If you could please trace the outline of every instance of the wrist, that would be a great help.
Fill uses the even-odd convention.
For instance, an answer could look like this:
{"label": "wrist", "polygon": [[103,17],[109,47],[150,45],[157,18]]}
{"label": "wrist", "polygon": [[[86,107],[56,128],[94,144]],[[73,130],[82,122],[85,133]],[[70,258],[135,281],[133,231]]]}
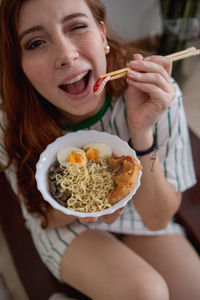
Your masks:
{"label": "wrist", "polygon": [[149,142],[150,140],[145,140],[148,142],[145,144],[142,145],[142,147],[140,143],[139,146],[140,144],[140,148],[136,148],[136,146],[134,146],[138,143],[133,143],[131,139],[129,139],[128,143],[130,147],[134,149],[136,153],[136,155],[141,157],[142,156],[147,155],[151,153],[156,151],[158,149],[157,138],[154,134],[152,135],[153,139],[151,138],[151,143],[149,147]]}
{"label": "wrist", "polygon": [[134,130],[131,135],[131,142],[132,148],[139,150],[137,151],[142,151],[147,149],[151,147],[153,143],[154,139],[154,135],[152,129],[149,130],[144,132],[145,131],[142,131]]}

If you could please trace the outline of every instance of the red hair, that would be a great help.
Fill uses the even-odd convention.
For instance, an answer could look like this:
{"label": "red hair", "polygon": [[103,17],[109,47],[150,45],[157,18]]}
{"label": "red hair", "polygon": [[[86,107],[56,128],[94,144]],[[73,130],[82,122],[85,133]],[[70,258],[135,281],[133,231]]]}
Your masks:
{"label": "red hair", "polygon": [[[9,161],[7,167],[14,162],[17,172],[17,181],[20,193],[22,194],[28,211],[36,214],[43,218],[43,227],[47,226],[47,212],[50,208],[47,202],[43,200],[42,196],[37,189],[35,179],[35,167],[41,153],[49,143],[62,134],[62,133],[56,122],[60,113],[55,113],[55,108],[37,93],[24,74],[21,65],[21,53],[17,35],[17,26],[19,14],[21,7],[27,0],[2,0],[0,7],[0,91],[2,100],[1,108],[4,112],[6,118],[4,138],[5,147],[9,157]],[[108,42],[112,50],[107,57],[107,66],[108,72],[125,66],[128,58],[126,48],[116,41],[108,37]],[[105,8],[99,0],[85,0],[89,7],[97,23],[105,22]],[[116,97],[123,93],[126,88],[125,78],[111,83],[107,85],[107,93]]]}

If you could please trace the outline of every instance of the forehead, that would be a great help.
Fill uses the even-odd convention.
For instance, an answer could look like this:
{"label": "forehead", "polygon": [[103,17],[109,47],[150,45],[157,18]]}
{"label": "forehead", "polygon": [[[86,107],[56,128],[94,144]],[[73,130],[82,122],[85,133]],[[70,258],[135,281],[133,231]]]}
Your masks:
{"label": "forehead", "polygon": [[82,13],[86,15],[89,19],[93,18],[92,14],[88,5],[84,0],[28,0],[22,5],[19,16],[18,25],[18,31],[20,32],[24,27],[28,27],[31,25],[36,25],[42,22],[58,22],[67,15],[78,13]]}

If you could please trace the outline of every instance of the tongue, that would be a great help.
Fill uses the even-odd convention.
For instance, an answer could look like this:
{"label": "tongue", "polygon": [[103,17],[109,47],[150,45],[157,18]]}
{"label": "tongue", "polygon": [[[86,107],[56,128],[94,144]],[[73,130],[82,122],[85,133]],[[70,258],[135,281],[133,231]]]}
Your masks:
{"label": "tongue", "polygon": [[64,90],[68,92],[69,93],[74,94],[78,94],[82,92],[83,92],[86,87],[86,83],[84,78],[82,78],[82,79],[78,81],[71,84],[68,84],[64,86]]}

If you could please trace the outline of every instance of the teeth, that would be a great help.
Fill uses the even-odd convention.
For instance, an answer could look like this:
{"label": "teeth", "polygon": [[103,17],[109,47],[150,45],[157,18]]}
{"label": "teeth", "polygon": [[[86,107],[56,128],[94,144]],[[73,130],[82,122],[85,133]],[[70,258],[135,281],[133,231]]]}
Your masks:
{"label": "teeth", "polygon": [[80,80],[89,72],[84,72],[82,73],[76,77],[64,83],[66,84],[64,85],[71,84]]}

